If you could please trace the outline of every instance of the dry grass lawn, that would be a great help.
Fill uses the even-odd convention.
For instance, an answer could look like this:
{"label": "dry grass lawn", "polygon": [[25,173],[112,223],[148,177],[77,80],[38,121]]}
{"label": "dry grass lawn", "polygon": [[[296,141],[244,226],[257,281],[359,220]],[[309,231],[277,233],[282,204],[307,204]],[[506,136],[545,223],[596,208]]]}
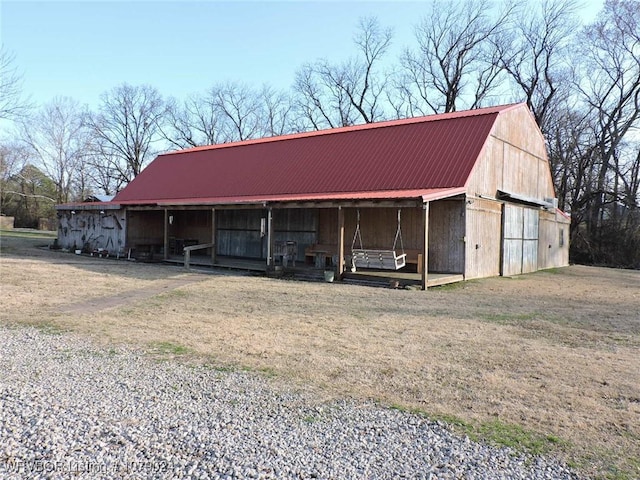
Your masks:
{"label": "dry grass lawn", "polygon": [[337,397],[367,398],[448,421],[471,436],[559,456],[591,478],[640,478],[640,272],[578,266],[511,278],[495,278],[432,289],[426,292],[271,279],[230,273],[188,273],[180,268],[101,259],[37,249],[32,245],[51,242],[37,236],[2,232],[1,274],[2,324],[32,323],[79,332],[101,342],[133,344],[159,354],[208,363],[217,368],[247,368],[268,373],[277,380],[316,392],[320,401]]}

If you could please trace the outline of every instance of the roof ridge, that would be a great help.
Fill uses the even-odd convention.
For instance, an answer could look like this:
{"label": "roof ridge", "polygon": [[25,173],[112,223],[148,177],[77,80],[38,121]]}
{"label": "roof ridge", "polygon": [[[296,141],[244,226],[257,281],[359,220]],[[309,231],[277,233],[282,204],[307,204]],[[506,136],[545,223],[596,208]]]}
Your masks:
{"label": "roof ridge", "polygon": [[398,126],[436,121],[470,117],[492,114],[498,114],[525,104],[522,102],[517,103],[507,104],[469,110],[465,110],[400,119],[382,121],[355,125],[302,132],[232,142],[200,146],[168,152],[158,155],[160,156],[171,155],[236,147],[255,144],[268,143],[301,138],[317,137],[327,135]]}

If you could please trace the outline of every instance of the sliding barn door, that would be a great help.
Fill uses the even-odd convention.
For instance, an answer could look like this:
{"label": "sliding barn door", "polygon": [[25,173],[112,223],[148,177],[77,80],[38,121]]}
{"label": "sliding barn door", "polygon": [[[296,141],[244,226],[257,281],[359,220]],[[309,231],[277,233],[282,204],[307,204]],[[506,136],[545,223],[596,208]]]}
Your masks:
{"label": "sliding barn door", "polygon": [[537,266],[539,219],[539,210],[512,204],[503,204],[503,241],[501,275],[508,276],[537,271]]}

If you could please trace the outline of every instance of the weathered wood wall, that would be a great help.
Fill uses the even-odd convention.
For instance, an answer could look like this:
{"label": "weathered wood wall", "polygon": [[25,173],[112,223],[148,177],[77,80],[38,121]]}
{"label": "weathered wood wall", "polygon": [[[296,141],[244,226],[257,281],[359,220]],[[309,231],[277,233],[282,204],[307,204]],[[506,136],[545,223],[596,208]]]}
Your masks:
{"label": "weathered wood wall", "polygon": [[[360,208],[360,230],[364,248],[381,249],[392,249],[398,225],[397,216],[398,208]],[[422,228],[422,208],[401,208],[401,233],[405,249],[422,249],[423,243]],[[350,250],[352,245],[357,223],[357,208],[346,208],[345,213],[345,249]],[[333,227],[331,233],[333,237],[331,243],[336,245],[337,233],[337,212],[335,209],[332,216],[321,217],[321,220],[330,217],[330,223],[327,227],[327,231]],[[324,234],[325,224],[320,223],[321,238],[329,240]],[[399,240],[397,246],[399,250],[400,245]]]}
{"label": "weathered wood wall", "polygon": [[168,212],[168,214],[173,216],[173,223],[168,225],[168,236],[173,237],[193,240],[200,244],[207,243],[211,243],[212,239],[212,210],[187,210],[183,211]]}
{"label": "weathered wood wall", "polygon": [[[430,271],[462,273],[464,266],[464,236],[465,226],[464,203],[461,199],[431,202],[429,217],[429,252],[428,259]],[[393,246],[397,228],[397,208],[360,208],[360,229],[363,248],[390,250]],[[404,249],[422,251],[424,242],[423,227],[424,210],[420,207],[401,208],[401,231]],[[319,214],[318,243],[331,246],[337,252],[337,226],[338,218],[336,209],[320,209]],[[348,255],[352,247],[357,221],[357,208],[345,208],[345,253]],[[401,250],[399,240],[396,245],[396,252]],[[355,247],[360,248],[359,241],[356,241]]]}
{"label": "weathered wood wall", "polygon": [[467,203],[466,216],[465,268],[465,279],[471,279],[500,275],[501,234],[502,208],[501,202],[476,198],[469,201],[472,203]]}
{"label": "weathered wood wall", "polygon": [[153,248],[154,253],[159,253],[164,245],[164,210],[157,211],[151,210],[144,211],[130,210],[127,213],[127,234],[126,245],[128,248],[141,249]]}
{"label": "weathered wood wall", "polygon": [[569,264],[569,237],[570,219],[559,213],[541,211],[539,225],[538,262],[538,268],[542,269],[566,266]]}
{"label": "weathered wood wall", "polygon": [[[336,208],[323,208],[317,210],[318,219],[317,236],[317,243],[320,244],[333,246],[337,252],[338,226],[338,213]],[[348,236],[349,245],[353,234],[353,230],[350,230],[351,234],[345,227],[345,244]],[[345,225],[347,225],[346,213],[350,209],[345,209]],[[353,224],[352,228],[355,228],[355,220],[351,223]]]}
{"label": "weathered wood wall", "polygon": [[[561,247],[558,240],[553,241],[563,228],[561,219],[556,226],[556,215],[547,216],[538,208],[532,208],[506,203],[504,209],[504,219],[500,221],[499,203],[489,204],[486,200],[497,197],[498,190],[504,191],[543,201],[556,196],[547,157],[545,141],[529,111],[524,106],[499,115],[490,136],[470,177],[467,194],[473,204],[469,205],[467,217],[466,278],[473,278],[497,275],[512,275],[531,272],[543,267],[568,265],[568,239]],[[504,238],[498,251],[498,262],[495,264],[497,243],[502,227]]]}
{"label": "weathered wood wall", "polygon": [[125,210],[105,210],[103,214],[98,210],[77,210],[74,215],[71,210],[60,210],[58,216],[58,242],[60,247],[70,249],[82,249],[86,246],[91,250],[102,248],[108,250],[113,255],[124,251],[126,236]]}
{"label": "weathered wood wall", "polygon": [[463,200],[443,200],[431,202],[429,212],[429,233],[428,268],[430,272],[463,273],[464,269],[465,204]]}
{"label": "weathered wood wall", "polygon": [[[267,258],[267,244],[266,229],[267,209],[245,209],[241,210],[216,210],[217,254],[250,258]],[[298,259],[304,258],[304,249],[308,246],[316,243],[318,224],[318,211],[313,209],[272,209],[273,241],[294,241],[298,244]],[[265,228],[263,232],[262,228],[263,224]],[[211,227],[209,222],[209,232]]]}
{"label": "weathered wood wall", "polygon": [[266,212],[263,210],[248,210],[221,210],[216,212],[217,242],[217,254],[221,255],[254,258],[266,258],[266,237],[261,237],[261,219],[266,217]]}
{"label": "weathered wood wall", "polygon": [[[297,258],[303,261],[304,257],[305,248],[316,243],[318,236],[319,213],[317,209],[273,209],[273,219],[274,241],[295,241],[297,244]],[[337,216],[334,228],[337,233]]]}
{"label": "weathered wood wall", "polygon": [[501,274],[507,276],[533,272],[538,269],[538,246],[539,224],[539,209],[510,204],[505,204],[503,208],[503,246]]}
{"label": "weathered wood wall", "polygon": [[500,114],[489,138],[471,175],[468,185],[468,195],[496,197],[497,189],[542,200],[555,196],[553,183],[548,163],[545,142],[535,122],[525,107]]}

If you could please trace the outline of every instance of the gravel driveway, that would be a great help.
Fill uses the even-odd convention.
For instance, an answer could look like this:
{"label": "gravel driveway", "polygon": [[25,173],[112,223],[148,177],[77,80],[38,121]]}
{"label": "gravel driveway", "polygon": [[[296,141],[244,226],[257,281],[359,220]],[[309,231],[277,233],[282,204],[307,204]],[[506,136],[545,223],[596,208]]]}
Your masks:
{"label": "gravel driveway", "polygon": [[365,479],[418,478],[435,479],[575,479],[579,476],[552,460],[518,455],[509,449],[485,446],[451,434],[444,426],[412,414],[370,404],[347,401],[320,403],[306,393],[270,384],[269,380],[250,372],[222,372],[206,367],[185,365],[172,361],[159,362],[136,350],[100,348],[72,334],[50,335],[32,328],[0,328],[0,478],[106,478],[278,478]]}

